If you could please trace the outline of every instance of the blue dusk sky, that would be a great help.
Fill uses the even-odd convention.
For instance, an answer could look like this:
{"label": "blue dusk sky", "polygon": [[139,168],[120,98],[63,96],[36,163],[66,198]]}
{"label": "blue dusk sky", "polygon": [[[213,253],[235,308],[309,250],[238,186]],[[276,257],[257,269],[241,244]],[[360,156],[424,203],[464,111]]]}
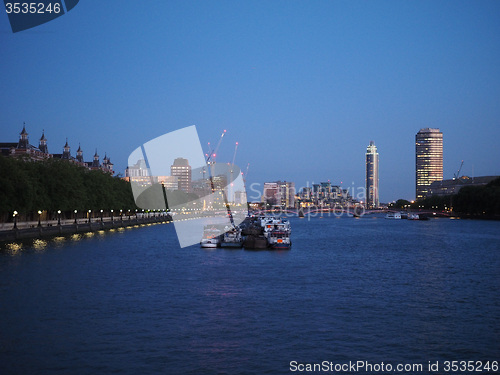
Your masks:
{"label": "blue dusk sky", "polygon": [[380,201],[415,198],[415,135],[420,128],[437,127],[444,132],[444,176],[451,179],[464,159],[464,175],[500,175],[500,1],[162,1],[83,0],[66,15],[30,30],[12,34],[6,12],[0,16],[0,142],[16,141],[25,120],[32,144],[36,144],[44,128],[50,152],[61,153],[67,136],[73,156],[80,142],[88,161],[97,149],[102,158],[106,151],[117,171],[123,173],[130,153],[145,142],[168,132],[196,124],[204,150],[208,141],[215,145],[223,129],[227,129],[217,160],[231,162],[236,141],[240,142],[236,162],[243,170],[249,162],[248,184],[280,180],[294,181],[297,186],[328,180],[346,187],[364,187],[365,151],[371,139],[376,143],[380,156]]}

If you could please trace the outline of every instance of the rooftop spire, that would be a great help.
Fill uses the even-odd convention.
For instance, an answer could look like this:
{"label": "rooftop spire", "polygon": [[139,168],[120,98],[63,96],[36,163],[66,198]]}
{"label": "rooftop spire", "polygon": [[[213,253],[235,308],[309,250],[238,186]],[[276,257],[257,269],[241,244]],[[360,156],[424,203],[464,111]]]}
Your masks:
{"label": "rooftop spire", "polygon": [[21,133],[19,134],[22,135],[28,135],[28,134],[25,128],[25,122],[23,122],[23,129]]}

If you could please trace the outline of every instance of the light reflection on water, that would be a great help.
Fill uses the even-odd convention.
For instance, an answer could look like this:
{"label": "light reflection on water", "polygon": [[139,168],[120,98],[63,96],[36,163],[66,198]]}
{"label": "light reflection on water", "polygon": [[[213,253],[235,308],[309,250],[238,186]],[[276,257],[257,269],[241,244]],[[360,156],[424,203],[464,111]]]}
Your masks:
{"label": "light reflection on water", "polygon": [[36,239],[34,240],[33,241],[33,248],[37,251],[44,251],[47,247],[48,244],[47,241],[40,239]]}
{"label": "light reflection on water", "polygon": [[103,238],[108,234],[122,234],[127,230],[138,229],[159,224],[169,224],[168,223],[157,223],[139,224],[126,227],[110,228],[110,229],[71,234],[63,236],[58,236],[47,238],[40,238],[20,240],[16,242],[2,243],[0,241],[0,254],[13,256],[21,254],[23,252],[31,250],[37,252],[43,252],[52,246],[56,248],[64,247],[67,242],[75,243],[85,239],[91,239],[96,237]]}
{"label": "light reflection on water", "polygon": [[9,243],[5,245],[7,254],[14,256],[15,255],[19,254],[22,249],[23,248],[22,243]]}

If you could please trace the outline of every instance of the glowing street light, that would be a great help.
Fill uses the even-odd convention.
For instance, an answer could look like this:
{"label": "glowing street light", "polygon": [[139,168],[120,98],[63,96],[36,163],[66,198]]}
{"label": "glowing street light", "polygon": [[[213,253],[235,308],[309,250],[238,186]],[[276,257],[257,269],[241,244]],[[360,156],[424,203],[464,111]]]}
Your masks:
{"label": "glowing street light", "polygon": [[40,210],[38,210],[39,219],[38,222],[38,227],[41,227],[41,217],[42,211]]}
{"label": "glowing street light", "polygon": [[60,218],[61,212],[61,210],[59,210],[57,211],[58,215],[58,226],[62,225],[61,224],[61,220]]}
{"label": "glowing street light", "polygon": [[12,228],[17,229],[17,217],[18,213],[19,212],[15,211],[13,213],[14,223],[14,227]]}

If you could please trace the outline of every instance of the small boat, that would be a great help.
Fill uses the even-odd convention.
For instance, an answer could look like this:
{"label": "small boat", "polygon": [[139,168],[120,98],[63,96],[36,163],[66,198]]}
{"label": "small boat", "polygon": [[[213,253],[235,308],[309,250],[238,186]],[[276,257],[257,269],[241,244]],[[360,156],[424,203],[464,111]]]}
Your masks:
{"label": "small boat", "polygon": [[401,213],[399,212],[388,212],[386,216],[384,217],[387,219],[402,219]]}
{"label": "small boat", "polygon": [[408,215],[408,220],[429,220],[429,218],[428,217],[424,215],[420,215],[416,213],[411,213],[409,214]]}
{"label": "small boat", "polygon": [[291,234],[291,226],[289,220],[287,219],[275,217],[264,217],[261,221],[261,227],[263,228],[264,234],[273,230],[278,230],[287,231]]}
{"label": "small boat", "polygon": [[220,239],[221,235],[221,231],[218,228],[214,227],[206,227],[204,230],[203,236],[200,242],[200,246],[203,248],[215,248],[220,247],[221,240]]}
{"label": "small boat", "polygon": [[291,232],[291,227],[290,223],[288,219],[273,217],[267,217],[260,222],[263,228],[264,234],[268,242],[268,246],[273,249],[287,249],[291,247],[291,242],[290,238]]}
{"label": "small boat", "polygon": [[222,237],[221,247],[241,248],[243,245],[242,230],[240,227],[236,226],[231,228],[227,227],[226,226],[225,231]]}
{"label": "small boat", "polygon": [[269,232],[267,238],[269,246],[270,247],[274,249],[289,249],[291,246],[290,234],[288,231],[278,230],[273,230]]}

